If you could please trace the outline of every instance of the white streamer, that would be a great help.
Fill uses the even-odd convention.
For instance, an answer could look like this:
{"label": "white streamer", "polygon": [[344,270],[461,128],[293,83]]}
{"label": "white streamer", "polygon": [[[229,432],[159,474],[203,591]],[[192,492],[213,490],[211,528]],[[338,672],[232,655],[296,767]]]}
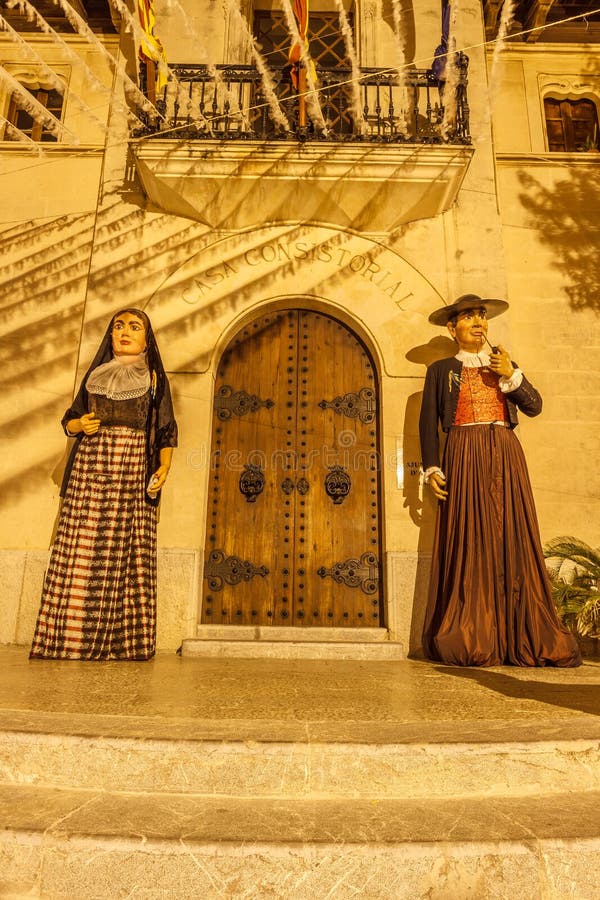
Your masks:
{"label": "white streamer", "polygon": [[[126,28],[131,32],[139,45],[144,37],[144,32],[140,23],[137,17],[132,15],[123,0],[109,0],[109,2],[121,16],[126,24]],[[196,124],[202,124],[212,135],[212,130],[210,122],[199,109],[191,110],[191,98],[188,97],[187,103],[190,114]],[[166,77],[171,81],[175,82],[179,86],[181,85],[174,71],[165,63],[161,61],[158,64],[164,71]],[[186,12],[178,2],[177,5],[185,17],[187,23],[191,24]],[[216,68],[213,66],[209,66],[209,71],[216,81]],[[235,106],[236,102],[234,96],[228,91],[224,91],[232,102]],[[240,110],[240,115],[244,118],[243,114]],[[66,2],[66,0],[61,0],[61,2]]]}
{"label": "white streamer", "polygon": [[457,111],[457,91],[460,73],[456,61],[456,39],[455,34],[458,15],[458,0],[453,0],[449,25],[445,74],[445,82],[443,98],[444,106],[444,113],[441,128],[442,136],[447,139],[456,127]]}
{"label": "white streamer", "polygon": [[273,121],[287,132],[290,132],[290,123],[282,110],[276,93],[273,79],[265,61],[258,48],[256,40],[250,29],[248,22],[239,7],[239,0],[226,0],[230,12],[242,27],[247,46],[251,53],[262,81],[264,91]]}
{"label": "white streamer", "polygon": [[[156,108],[141,91],[135,82],[130,78],[125,69],[108,51],[87,24],[73,8],[67,0],[51,0],[55,5],[59,6],[74,29],[99,51],[109,63],[112,70],[118,72],[122,79],[125,92],[133,100],[145,111],[160,118],[160,113]],[[20,4],[23,0],[12,0],[15,4]]]}
{"label": "white streamer", "polygon": [[491,102],[493,106],[494,101],[498,94],[497,77],[497,72],[500,56],[505,47],[509,28],[514,18],[516,7],[515,0],[505,0],[502,7],[500,21],[494,47],[490,72],[490,83],[492,90]]}
{"label": "white streamer", "polygon": [[[93,87],[106,93],[112,95],[112,91],[99,81],[88,66],[77,55],[72,49],[35,9],[28,0],[4,0],[5,5],[10,8],[19,7],[30,21],[36,21],[38,27],[54,41],[76,66],[80,67]],[[554,26],[580,20],[600,12],[600,7],[565,17],[551,24]],[[94,45],[111,62],[111,67],[116,69],[130,81],[123,69],[119,67],[103,45],[96,39],[94,34],[90,31]],[[459,76],[455,66],[451,66],[450,70],[455,80],[454,90],[451,89],[450,80],[446,87],[446,102],[454,100],[454,107],[456,111],[456,98],[455,91]],[[483,41],[459,48],[463,52],[495,45],[501,42],[494,40]],[[142,125],[141,121],[114,95],[111,101],[131,119]],[[547,24],[514,32],[511,37],[515,38],[529,34],[542,32],[549,26]],[[187,15],[178,0],[164,0],[168,7],[175,5],[187,19]],[[450,120],[450,110],[445,109],[446,134],[453,124]],[[382,0],[375,0],[376,17],[380,18],[382,14]],[[143,105],[146,109],[151,108],[154,114],[159,113],[142,94]],[[414,60],[413,65],[429,64],[430,56]],[[514,5],[514,0],[505,0],[503,15],[508,16],[509,5]],[[293,25],[288,21],[289,30],[298,34],[292,12]],[[453,57],[456,52],[456,40],[452,38]],[[289,0],[284,7],[288,17],[290,12]],[[395,68],[388,70],[380,70],[380,74],[397,71]],[[321,89],[315,88],[313,79],[313,94],[318,94]],[[454,0],[453,5],[455,14],[458,0]],[[81,34],[81,30],[75,26],[76,31]],[[70,7],[72,14],[76,15],[75,11]],[[27,135],[20,134],[27,140]],[[323,122],[322,113],[319,120]],[[53,0],[55,4],[61,0]],[[18,136],[17,128],[14,136]],[[409,68],[406,63],[403,68]],[[5,175],[12,175],[8,171]],[[213,65],[208,69],[214,69]]]}
{"label": "white streamer", "polygon": [[[140,23],[138,16],[132,15],[127,6],[122,0],[109,0],[109,2],[120,16],[125,25],[126,30],[131,32],[138,46],[142,43],[145,37],[145,33]],[[161,59],[155,63],[159,71],[163,73],[166,79],[173,78],[176,80],[174,73],[170,70],[166,62]],[[67,2],[67,0],[53,0],[53,2]]]}
{"label": "white streamer", "polygon": [[[20,8],[30,21],[34,21],[39,28],[50,37],[53,41],[84,74],[91,87],[111,96],[112,91],[98,80],[90,68],[64,40],[59,33],[54,30],[38,12],[28,0],[7,0],[7,7],[12,8]],[[113,96],[113,101],[123,113],[140,125],[143,125],[142,121],[126,106]],[[99,45],[104,56],[109,55],[104,47]],[[112,61],[110,68],[114,67],[115,61],[110,57]]]}
{"label": "white streamer", "polygon": [[19,141],[28,145],[28,149],[33,152],[36,152],[39,157],[43,157],[45,155],[42,150],[42,145],[38,142],[34,141],[27,135],[6,119],[4,116],[0,115],[0,121],[4,124],[6,131],[15,137]]}
{"label": "white streamer", "polygon": [[392,7],[394,26],[394,31],[396,39],[397,66],[396,70],[398,81],[399,102],[400,106],[398,118],[398,129],[401,134],[406,134],[408,130],[406,115],[406,111],[408,107],[408,101],[406,81],[406,56],[405,52],[406,46],[405,18],[400,5],[400,0],[392,0]]}
{"label": "white streamer", "polygon": [[360,85],[361,73],[360,67],[354,44],[352,31],[343,5],[342,0],[335,0],[342,34],[343,35],[347,54],[351,63],[352,78],[351,85],[352,109],[355,129],[358,134],[362,135],[366,132],[367,128],[361,103]]}

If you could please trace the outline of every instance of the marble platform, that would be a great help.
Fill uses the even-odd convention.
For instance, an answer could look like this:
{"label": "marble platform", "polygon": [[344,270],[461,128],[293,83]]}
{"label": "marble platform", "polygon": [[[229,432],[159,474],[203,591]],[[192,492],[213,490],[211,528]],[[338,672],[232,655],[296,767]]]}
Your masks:
{"label": "marble platform", "polygon": [[87,898],[387,898],[442,900],[555,900],[594,900],[600,896],[600,662],[590,662],[578,670],[455,669],[418,661],[184,658],[165,652],[149,663],[89,663],[28,660],[25,648],[0,646],[0,897]]}

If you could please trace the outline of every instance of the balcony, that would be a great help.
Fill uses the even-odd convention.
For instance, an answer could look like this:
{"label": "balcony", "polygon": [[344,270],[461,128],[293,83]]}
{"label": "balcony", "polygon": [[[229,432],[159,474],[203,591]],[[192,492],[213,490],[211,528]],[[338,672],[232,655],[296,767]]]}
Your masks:
{"label": "balcony", "polygon": [[273,69],[265,80],[254,66],[230,66],[172,65],[176,78],[168,84],[157,103],[160,116],[144,119],[145,126],[132,135],[131,146],[136,169],[147,197],[156,208],[201,221],[210,227],[237,230],[266,222],[312,221],[376,233],[388,233],[408,221],[440,214],[454,202],[471,158],[467,93],[467,56],[457,54],[457,81],[451,115],[444,109],[444,87],[429,70],[408,70],[402,86],[394,69],[362,69],[353,86],[350,69],[318,70],[318,93],[300,95],[292,88],[288,68]]}

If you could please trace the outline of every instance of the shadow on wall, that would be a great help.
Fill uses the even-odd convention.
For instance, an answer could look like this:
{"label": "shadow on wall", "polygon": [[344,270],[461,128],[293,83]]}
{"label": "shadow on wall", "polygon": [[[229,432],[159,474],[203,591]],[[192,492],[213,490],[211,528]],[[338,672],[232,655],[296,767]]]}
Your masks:
{"label": "shadow on wall", "polygon": [[0,286],[0,395],[2,399],[0,423],[4,437],[11,442],[11,451],[0,477],[0,505],[6,507],[16,498],[24,496],[43,484],[49,484],[60,452],[61,436],[60,419],[70,399],[81,328],[82,302],[89,266],[94,219],[88,212],[80,215],[67,215],[50,220],[21,222],[15,227],[3,228],[0,234],[0,257],[2,261],[2,282]]}
{"label": "shadow on wall", "polygon": [[[431,552],[437,507],[437,502],[428,487],[423,484],[421,478],[414,477],[407,471],[405,461],[404,483],[403,492],[404,500],[403,507],[409,511],[411,519],[419,528],[418,555],[413,598],[409,645],[409,656],[419,655],[431,563]],[[421,459],[418,425],[423,391],[410,395],[406,404],[403,434],[403,461]],[[425,344],[410,349],[405,356],[408,361],[427,367],[437,360],[453,356],[456,351],[456,344],[449,338],[438,335]],[[440,442],[440,452],[443,452],[443,435]]]}
{"label": "shadow on wall", "polygon": [[[196,253],[202,233],[201,225],[187,223],[174,234],[165,236],[162,229],[169,224],[169,217],[154,217],[149,223],[143,211],[116,201],[109,202],[100,212],[96,223],[93,214],[67,215],[50,220],[21,222],[18,226],[0,230],[0,254],[3,278],[0,287],[0,393],[3,401],[0,410],[1,431],[14,445],[11,457],[0,478],[0,507],[7,508],[43,487],[60,481],[61,458],[65,445],[59,420],[71,401],[75,385],[86,290],[89,284],[95,285],[103,301],[96,306],[96,318],[86,324],[91,340],[100,342],[109,318],[118,305],[141,306],[147,304],[147,289],[144,276],[149,266],[162,265],[166,270],[175,251]],[[169,324],[163,331],[182,333],[190,326],[187,320]],[[90,261],[95,247],[96,258],[90,275]]]}
{"label": "shadow on wall", "polygon": [[[565,290],[573,310],[593,309],[596,313],[600,313],[600,256],[598,252],[600,233],[600,174],[597,167],[587,166],[571,170],[568,178],[557,182],[550,188],[526,172],[519,173],[519,180],[526,192],[518,197],[530,216],[529,225],[537,231],[541,242],[551,249],[554,256],[553,267],[561,271],[566,283]],[[600,162],[600,154],[590,150],[589,157],[596,163]]]}
{"label": "shadow on wall", "polygon": [[[416,44],[416,39],[413,4],[412,0],[401,0],[398,4],[402,31],[401,36],[403,43],[403,50],[406,61],[410,62],[414,60]],[[393,0],[383,0],[381,11],[382,18],[392,32],[395,32],[395,23],[394,4]]]}
{"label": "shadow on wall", "polygon": [[[112,313],[120,306],[150,307],[150,314],[162,320],[156,334],[169,372],[205,372],[213,347],[191,339],[229,311],[238,312],[257,294],[272,295],[272,285],[284,274],[296,273],[301,259],[283,259],[277,268],[259,272],[236,291],[219,290],[214,297],[200,296],[194,306],[180,300],[198,274],[185,265],[215,238],[199,223],[163,215],[149,215],[143,210],[109,195],[98,214],[68,215],[52,220],[23,222],[15,227],[0,231],[0,255],[2,259],[4,280],[0,285],[0,339],[1,385],[0,426],[15,445],[10,464],[0,477],[0,508],[12,507],[49,483],[65,445],[59,420],[69,404],[91,348],[96,349]],[[221,264],[235,272],[245,237],[241,234]],[[327,287],[355,277],[350,265],[327,277]],[[302,237],[307,226],[296,223],[287,232],[288,242]],[[318,281],[310,286],[318,296],[326,286]],[[82,324],[85,317],[85,347],[81,351]],[[174,364],[170,346],[180,347]],[[177,407],[177,390],[174,386],[174,402]],[[328,236],[326,245],[336,241]]]}
{"label": "shadow on wall", "polygon": [[[0,506],[5,507],[59,478],[57,468],[64,446],[60,420],[73,395],[84,308],[83,300],[87,286],[94,235],[94,215],[87,213],[80,215],[66,215],[51,220],[22,222],[16,227],[3,229],[0,234],[0,257],[2,261],[2,280],[0,284],[0,423],[4,436],[12,442],[13,451],[0,478]],[[101,214],[95,240],[110,252],[127,243],[133,230],[143,226],[142,211],[121,208],[115,216],[114,205]],[[133,305],[135,279],[131,274],[131,283],[123,285],[122,294],[107,289],[106,310],[93,325],[99,340],[115,307],[115,296],[122,296],[127,305]],[[120,269],[111,259],[101,270],[112,272],[114,280]],[[158,252],[155,243],[145,254]],[[128,256],[142,257],[142,252],[134,253]]]}

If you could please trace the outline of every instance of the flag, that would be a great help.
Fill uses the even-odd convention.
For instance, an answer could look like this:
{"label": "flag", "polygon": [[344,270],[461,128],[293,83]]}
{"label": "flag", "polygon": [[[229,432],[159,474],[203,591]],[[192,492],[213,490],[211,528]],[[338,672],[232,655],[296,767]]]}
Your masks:
{"label": "flag", "polygon": [[301,43],[296,43],[291,46],[288,57],[288,60],[291,65],[291,76],[295,89],[299,90],[298,67],[302,58],[302,50],[308,50],[307,36],[309,17],[309,0],[293,0],[292,4],[292,8],[297,24]]}
{"label": "flag", "polygon": [[160,91],[168,82],[168,69],[165,51],[160,41],[154,34],[155,17],[153,7],[153,0],[137,0],[138,14],[143,33],[140,40],[139,53],[140,59],[145,62],[151,61],[156,64],[156,90]]}
{"label": "flag", "polygon": [[451,11],[451,0],[444,0],[442,15],[442,31],[440,43],[434,52],[434,58],[431,67],[434,76],[441,81],[445,81],[446,72]]}

